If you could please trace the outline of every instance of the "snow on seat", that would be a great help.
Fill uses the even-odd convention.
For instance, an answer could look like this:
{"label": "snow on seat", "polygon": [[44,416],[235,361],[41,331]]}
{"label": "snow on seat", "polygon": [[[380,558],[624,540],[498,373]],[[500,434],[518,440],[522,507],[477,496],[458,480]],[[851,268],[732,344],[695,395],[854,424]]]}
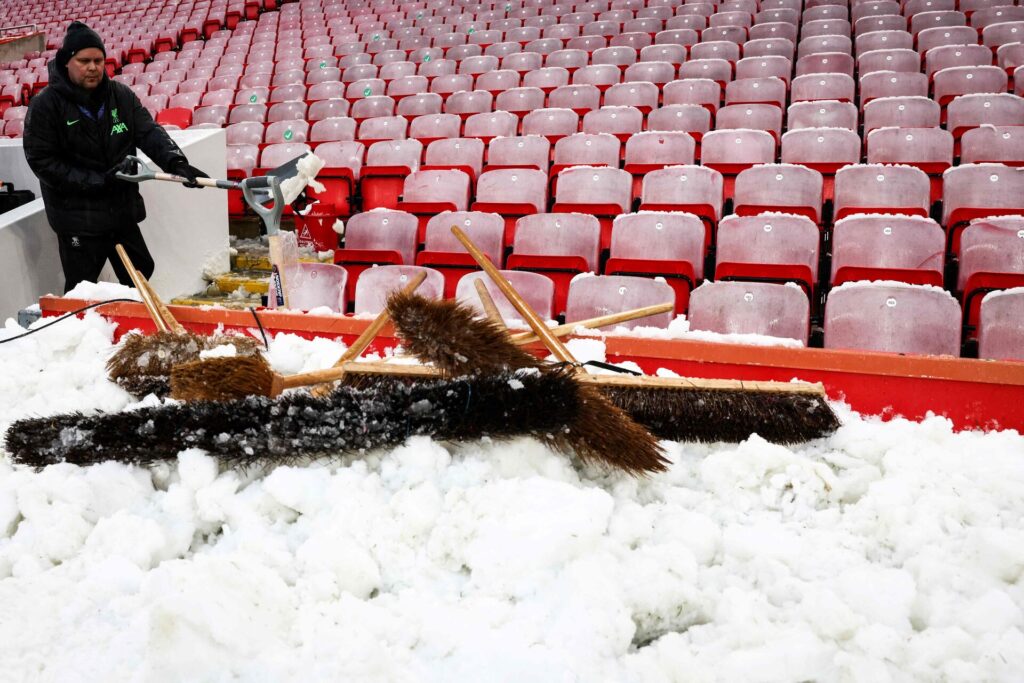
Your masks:
{"label": "snow on seat", "polygon": [[494,138],[515,136],[519,126],[519,119],[516,114],[506,111],[476,113],[467,117],[463,125],[463,136],[470,138],[477,138],[489,144]]}
{"label": "snow on seat", "polygon": [[791,102],[801,101],[838,100],[851,103],[855,98],[856,83],[852,77],[845,73],[815,73],[799,75],[794,78],[790,86]]}
{"label": "snow on seat", "polygon": [[662,89],[663,106],[678,104],[693,104],[705,107],[713,116],[717,111],[721,100],[723,86],[714,80],[706,78],[688,78],[684,80],[678,80],[665,84]]}
{"label": "snow on seat", "polygon": [[484,143],[481,139],[452,137],[433,141],[426,147],[424,163],[420,170],[443,169],[458,169],[468,174],[473,182],[479,176],[482,167],[485,148]]}
{"label": "snow on seat", "polygon": [[881,98],[927,98],[929,91],[929,81],[924,74],[917,72],[908,73],[902,72],[884,72],[880,71],[863,75],[860,80],[860,105],[863,110],[870,103]]}
{"label": "snow on seat", "polygon": [[1010,126],[1017,127],[1024,126],[1024,98],[1008,93],[999,93],[995,94],[973,94],[957,96],[947,106],[947,128],[958,141],[967,132],[981,126]]}
{"label": "snow on seat", "polygon": [[430,114],[415,117],[409,124],[409,137],[419,139],[424,145],[429,146],[432,142],[446,138],[457,138],[460,134],[462,122],[460,117],[455,114]]}
{"label": "snow on seat", "polygon": [[[354,119],[347,117],[334,117],[315,121],[310,129],[309,142],[346,141],[353,141],[355,137],[356,123]],[[248,125],[246,124],[234,124],[238,125]]]}
{"label": "snow on seat", "polygon": [[[675,304],[675,291],[664,282],[648,278],[617,275],[601,275],[575,278],[569,286],[565,317],[567,323],[659,304],[670,303]],[[652,327],[667,328],[674,317],[673,311],[616,324],[629,329],[637,327]]]}
{"label": "snow on seat", "polygon": [[392,117],[395,115],[396,103],[394,99],[388,96],[382,95],[363,98],[356,100],[351,104],[350,115],[360,123],[368,119],[380,117]]}
{"label": "snow on seat", "polygon": [[566,136],[576,133],[579,127],[579,115],[571,109],[565,108],[546,108],[533,111],[522,118],[522,135],[542,135],[546,137],[553,143]]}
{"label": "snow on seat", "polygon": [[796,285],[759,282],[741,282],[717,281],[706,282],[692,292],[688,317],[690,331],[704,331],[730,335],[760,335],[798,340],[806,345],[809,332],[809,302],[803,290]]}
{"label": "snow on seat", "polygon": [[786,127],[787,133],[800,129],[811,128],[842,128],[857,132],[858,128],[858,111],[855,105],[849,102],[843,102],[836,100],[820,100],[816,101],[795,102],[788,107],[786,117]]}
{"label": "snow on seat", "polygon": [[959,356],[961,343],[961,309],[959,303],[946,290],[926,285],[913,285],[900,282],[878,281],[874,282],[849,282],[831,290],[825,304],[824,327],[824,348],[915,354]]}
{"label": "snow on seat", "polygon": [[764,213],[750,216],[727,216],[718,225],[715,280],[752,280],[768,282],[795,282],[805,289],[809,298],[813,296],[817,284],[820,232],[813,221],[802,215],[779,213]]}
{"label": "snow on seat", "polygon": [[[643,176],[650,172],[671,166],[693,165],[695,154],[695,140],[688,132],[664,131],[647,131],[632,135],[626,142],[624,154],[624,170],[633,175],[632,196],[639,199],[642,189]],[[703,115],[708,115],[705,109],[691,105],[680,105],[692,107]]]}
{"label": "snow on seat", "polygon": [[941,174],[953,164],[954,142],[952,133],[939,128],[888,127],[874,129],[868,134],[867,145],[867,163],[896,164],[905,164],[919,169],[931,176],[931,202],[937,201],[941,196],[942,183]]}
{"label": "snow on seat", "polygon": [[836,222],[833,229],[831,282],[834,287],[849,281],[865,280],[888,280],[942,287],[945,247],[945,233],[933,219],[917,216],[858,214],[851,215]]}
{"label": "snow on seat", "polygon": [[588,112],[583,116],[582,125],[582,132],[590,134],[608,134],[616,136],[621,142],[625,142],[630,136],[641,131],[643,127],[643,115],[640,110],[632,106],[605,106]]}
{"label": "snow on seat", "polygon": [[558,175],[564,169],[579,166],[604,166],[618,168],[621,151],[621,143],[618,137],[609,133],[591,133],[583,132],[570,135],[560,139],[554,145],[553,161],[550,172],[553,177]]}
{"label": "snow on seat", "polygon": [[707,229],[699,217],[689,213],[677,212],[643,212],[618,215],[613,222],[609,258],[603,271],[608,275],[632,275],[650,277],[663,277],[675,292],[676,311],[682,314],[686,310],[690,292],[703,277],[703,263],[708,240]]}
{"label": "snow on seat", "polygon": [[416,290],[416,294],[432,299],[443,299],[444,277],[439,271],[429,268],[412,265],[382,265],[366,269],[360,274],[355,287],[354,313],[376,315],[385,309],[387,298],[394,292],[407,286],[411,279],[421,272],[427,272],[427,277]]}

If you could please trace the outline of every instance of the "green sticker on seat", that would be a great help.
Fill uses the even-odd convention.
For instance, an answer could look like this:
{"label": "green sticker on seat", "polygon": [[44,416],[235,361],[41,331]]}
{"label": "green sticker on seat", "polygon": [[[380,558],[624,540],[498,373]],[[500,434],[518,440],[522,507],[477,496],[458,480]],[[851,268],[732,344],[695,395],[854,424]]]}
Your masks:
{"label": "green sticker on seat", "polygon": [[255,93],[251,95],[249,99],[250,103],[255,103],[258,101],[258,97]]}
{"label": "green sticker on seat", "polygon": [[293,138],[293,132],[290,128],[284,132],[283,136],[284,140],[289,141]]}
{"label": "green sticker on seat", "polygon": [[363,93],[364,97],[368,97],[370,96],[372,91],[371,88],[368,87],[364,89]]}
{"label": "green sticker on seat", "polygon": [[475,32],[475,28],[474,27],[470,27],[467,32],[469,34],[471,34]]}
{"label": "green sticker on seat", "polygon": [[327,63],[326,61],[322,61],[321,63],[320,61],[319,67],[320,69],[324,69],[327,68]]}
{"label": "green sticker on seat", "polygon": [[430,54],[428,54],[424,56],[423,61],[426,62],[430,62],[432,58]]}
{"label": "green sticker on seat", "polygon": [[375,33],[372,39],[374,41],[379,41],[380,39],[380,35]]}

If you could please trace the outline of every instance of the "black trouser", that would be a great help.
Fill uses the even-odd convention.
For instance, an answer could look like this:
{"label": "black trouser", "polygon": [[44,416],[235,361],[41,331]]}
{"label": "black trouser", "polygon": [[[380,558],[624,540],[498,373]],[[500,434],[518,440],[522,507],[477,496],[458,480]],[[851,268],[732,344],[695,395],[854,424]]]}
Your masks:
{"label": "black trouser", "polygon": [[65,294],[82,281],[96,282],[107,260],[111,263],[120,283],[129,286],[133,284],[131,279],[115,250],[115,244],[121,244],[131,260],[135,268],[147,278],[151,277],[155,265],[137,223],[133,223],[101,235],[58,234],[59,252],[65,279]]}

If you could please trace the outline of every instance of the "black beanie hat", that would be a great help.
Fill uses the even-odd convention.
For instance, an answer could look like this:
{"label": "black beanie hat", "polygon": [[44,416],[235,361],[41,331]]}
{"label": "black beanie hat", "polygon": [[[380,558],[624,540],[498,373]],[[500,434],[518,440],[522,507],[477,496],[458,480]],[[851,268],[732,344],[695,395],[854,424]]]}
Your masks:
{"label": "black beanie hat", "polygon": [[68,28],[62,46],[57,53],[58,64],[65,67],[76,52],[87,48],[97,48],[106,54],[102,39],[98,34],[82,22],[74,21]]}

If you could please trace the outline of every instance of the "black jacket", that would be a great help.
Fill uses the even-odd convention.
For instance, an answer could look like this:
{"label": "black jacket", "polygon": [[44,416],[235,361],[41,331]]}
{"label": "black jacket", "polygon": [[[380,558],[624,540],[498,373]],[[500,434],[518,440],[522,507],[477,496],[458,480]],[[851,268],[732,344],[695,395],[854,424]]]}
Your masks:
{"label": "black jacket", "polygon": [[[129,223],[136,223],[145,219],[145,208],[137,184],[112,179],[108,171],[139,148],[166,171],[187,159],[180,149],[154,120],[130,88],[106,77],[92,94],[70,83],[66,69],[51,61],[49,65],[49,85],[30,101],[23,134],[24,150],[28,163],[40,180],[42,194],[50,226],[59,234],[99,235]],[[81,108],[99,115],[94,121]]]}

